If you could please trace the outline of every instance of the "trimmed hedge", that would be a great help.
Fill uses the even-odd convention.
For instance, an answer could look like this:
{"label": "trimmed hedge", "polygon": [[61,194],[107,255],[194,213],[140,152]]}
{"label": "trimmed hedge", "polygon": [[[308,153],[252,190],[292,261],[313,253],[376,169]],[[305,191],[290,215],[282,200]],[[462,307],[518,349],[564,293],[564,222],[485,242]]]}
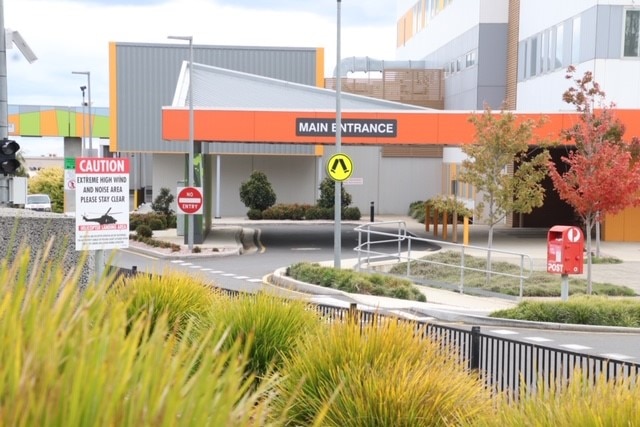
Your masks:
{"label": "trimmed hedge", "polygon": [[[252,209],[247,212],[248,218],[254,220],[266,219],[275,220],[334,220],[334,208],[327,208],[305,204],[278,204],[262,211]],[[342,219],[349,220],[360,220],[361,213],[358,207],[347,207],[342,210]]]}
{"label": "trimmed hedge", "polygon": [[380,274],[361,273],[351,270],[344,270],[321,266],[316,263],[301,262],[289,266],[286,271],[286,275],[300,281],[340,290],[351,293],[380,296],[426,302],[426,296],[409,280]]}

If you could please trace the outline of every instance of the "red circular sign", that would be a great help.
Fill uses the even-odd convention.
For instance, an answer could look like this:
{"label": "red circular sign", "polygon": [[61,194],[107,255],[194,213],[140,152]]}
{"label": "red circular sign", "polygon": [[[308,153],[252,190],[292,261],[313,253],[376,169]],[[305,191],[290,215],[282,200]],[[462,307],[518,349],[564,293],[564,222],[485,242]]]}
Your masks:
{"label": "red circular sign", "polygon": [[178,208],[182,213],[189,214],[199,213],[201,211],[203,203],[203,197],[200,188],[196,187],[184,187],[178,192],[177,201]]}

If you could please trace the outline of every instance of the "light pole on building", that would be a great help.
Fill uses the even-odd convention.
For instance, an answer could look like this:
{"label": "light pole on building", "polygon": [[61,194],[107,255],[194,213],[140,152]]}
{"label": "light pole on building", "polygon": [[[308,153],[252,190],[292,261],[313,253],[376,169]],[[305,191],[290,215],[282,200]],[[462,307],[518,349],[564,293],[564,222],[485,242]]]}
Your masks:
{"label": "light pole on building", "polygon": [[[88,128],[89,132],[88,134],[89,138],[89,146],[88,157],[93,157],[93,146],[92,141],[93,137],[92,114],[91,88],[90,72],[88,71],[72,71],[72,74],[87,75],[87,83],[88,109],[89,124]],[[83,91],[83,105],[84,103],[84,89]],[[83,118],[83,127],[84,125],[84,116]],[[83,110],[84,113],[84,107]]]}
{"label": "light pole on building", "polygon": [[[336,49],[337,53],[336,76],[336,154],[341,153],[341,69],[340,65],[341,59],[341,0],[337,0],[337,26]],[[341,269],[341,202],[342,185],[341,181],[335,181],[334,214],[334,268]]]}
{"label": "light pole on building", "polygon": [[[189,45],[189,84],[188,88],[189,108],[189,130],[188,153],[188,163],[187,186],[195,186],[194,171],[194,119],[193,96],[193,36],[168,36],[169,39],[188,41]],[[188,246],[189,250],[193,250],[194,240],[194,214],[187,214],[187,225],[188,229],[187,238]]]}

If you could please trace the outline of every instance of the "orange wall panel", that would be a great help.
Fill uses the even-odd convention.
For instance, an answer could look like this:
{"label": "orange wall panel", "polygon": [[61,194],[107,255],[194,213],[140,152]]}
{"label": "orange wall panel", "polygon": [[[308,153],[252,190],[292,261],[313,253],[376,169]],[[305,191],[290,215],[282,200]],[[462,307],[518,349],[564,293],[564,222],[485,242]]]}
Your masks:
{"label": "orange wall panel", "polygon": [[40,133],[43,135],[59,135],[58,123],[57,118],[57,110],[45,110],[40,113],[41,124],[40,122]]}
{"label": "orange wall panel", "polygon": [[[195,139],[202,141],[290,143],[311,144],[335,144],[335,136],[296,136],[296,119],[301,118],[319,119],[323,118],[334,119],[335,111],[324,111],[258,110],[254,111],[238,110],[219,110],[207,109],[195,111]],[[475,126],[468,121],[472,112],[416,111],[384,112],[362,111],[357,112],[350,111],[342,113],[342,120],[357,119],[397,120],[397,135],[392,137],[342,136],[342,142],[349,144],[401,144],[405,145],[418,144],[464,144],[473,143],[475,136]],[[561,131],[578,122],[579,116],[575,113],[551,113],[545,114],[530,113],[516,115],[517,121],[532,120],[536,122],[542,117],[546,117],[546,123],[535,131],[535,135],[544,140],[561,142]],[[165,108],[162,113],[163,121],[163,138],[169,140],[188,140],[188,109]],[[640,136],[640,111],[623,111],[620,116],[629,130],[627,135],[633,135],[637,126]]]}

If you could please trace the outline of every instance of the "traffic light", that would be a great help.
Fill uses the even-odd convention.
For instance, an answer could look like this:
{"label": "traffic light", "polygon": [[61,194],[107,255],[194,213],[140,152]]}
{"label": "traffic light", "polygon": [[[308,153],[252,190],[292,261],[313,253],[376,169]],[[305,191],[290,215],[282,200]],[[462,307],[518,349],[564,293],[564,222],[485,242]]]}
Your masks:
{"label": "traffic light", "polygon": [[12,174],[20,167],[20,162],[16,158],[16,153],[20,150],[20,145],[16,141],[5,138],[0,142],[0,173],[5,175]]}

